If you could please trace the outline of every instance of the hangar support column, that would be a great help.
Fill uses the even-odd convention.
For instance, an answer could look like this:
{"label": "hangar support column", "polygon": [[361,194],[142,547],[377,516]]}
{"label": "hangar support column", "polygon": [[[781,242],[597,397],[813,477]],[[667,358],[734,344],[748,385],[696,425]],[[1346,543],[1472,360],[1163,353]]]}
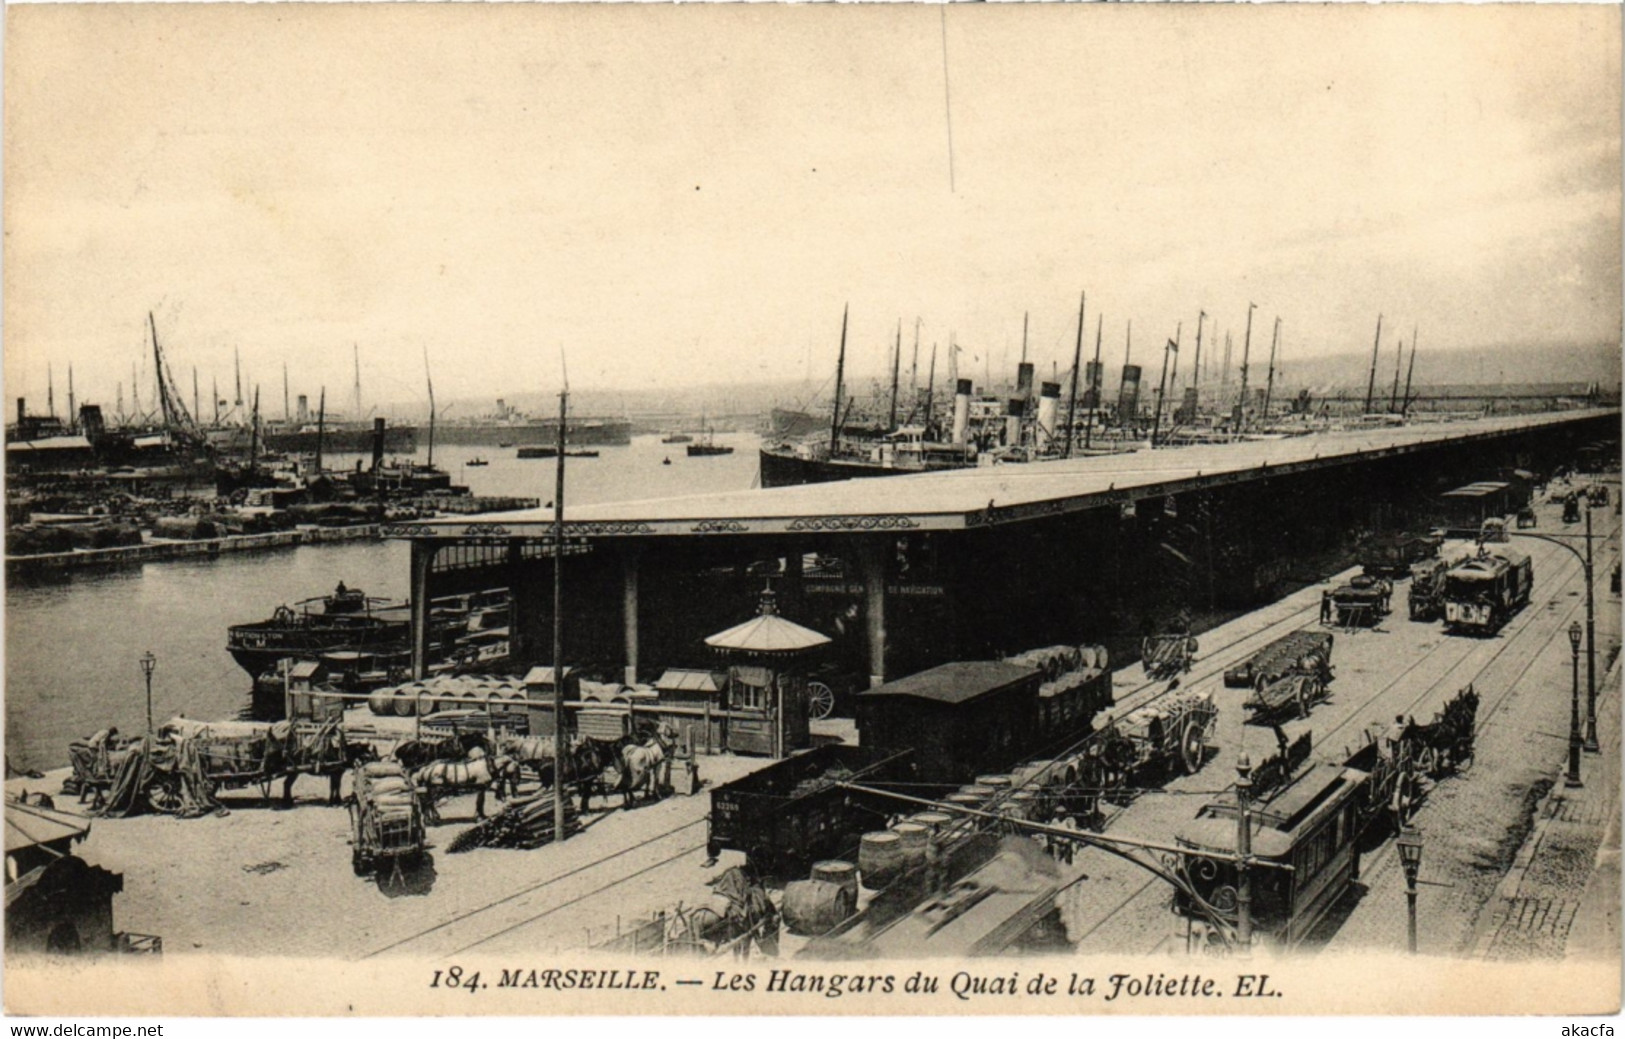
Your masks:
{"label": "hangar support column", "polygon": [[640,565],[642,551],[641,546],[629,544],[622,548],[620,555],[622,572],[622,606],[624,641],[624,680],[627,685],[636,685],[639,662],[639,587]]}
{"label": "hangar support column", "polygon": [[413,539],[410,543],[411,592],[412,676],[415,681],[422,681],[426,675],[430,621],[429,600],[429,578],[437,546],[419,539]]}
{"label": "hangar support column", "polygon": [[885,610],[886,588],[886,540],[882,538],[865,538],[860,546],[859,563],[863,575],[870,687],[884,684],[886,672],[886,629]]}

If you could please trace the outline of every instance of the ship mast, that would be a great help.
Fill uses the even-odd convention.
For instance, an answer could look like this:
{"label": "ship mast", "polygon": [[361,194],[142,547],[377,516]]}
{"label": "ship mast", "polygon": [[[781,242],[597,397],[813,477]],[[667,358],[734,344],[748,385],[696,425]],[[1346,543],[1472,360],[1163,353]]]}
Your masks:
{"label": "ship mast", "polygon": [[429,402],[429,431],[427,465],[432,468],[434,457],[434,443],[436,410],[434,394],[427,350],[425,346],[424,351],[424,357],[427,387]]}
{"label": "ship mast", "polygon": [[323,444],[325,429],[325,385],[320,391],[315,458],[315,470],[317,477],[321,475],[323,468]]}
{"label": "ship mast", "polygon": [[1416,357],[1417,343],[1419,326],[1414,326],[1413,333],[1412,350],[1406,376],[1404,398],[1401,413],[1402,417],[1408,417],[1408,409],[1411,398],[1412,376],[1414,372],[1414,365]]}
{"label": "ship mast", "polygon": [[174,436],[180,439],[189,446],[196,446],[202,443],[203,439],[174,384],[159,343],[153,314],[149,310],[149,325],[152,335],[155,369],[155,379],[158,391],[160,408],[165,428]]}
{"label": "ship mast", "polygon": [[1268,422],[1269,418],[1276,364],[1276,359],[1281,327],[1281,319],[1276,317],[1270,355],[1262,417],[1262,421]]}
{"label": "ship mast", "polygon": [[1072,452],[1073,436],[1081,358],[1081,344],[1084,330],[1086,291],[1080,294],[1080,307],[1072,370],[1065,448],[1065,457],[1070,457]]}
{"label": "ship mast", "polygon": [[848,314],[849,305],[843,311],[843,318],[837,369],[834,399],[832,410],[830,441],[830,453],[832,458],[837,449],[841,424],[841,413]]}
{"label": "ship mast", "polygon": [[355,402],[354,421],[360,422],[362,418],[362,407],[361,384],[359,361],[359,351],[358,344],[353,344],[354,368],[354,394]]}
{"label": "ship mast", "polygon": [[901,339],[901,319],[899,319],[894,348],[891,383],[889,429],[894,432],[897,427],[897,399],[900,363]]}
{"label": "ship mast", "polygon": [[1378,361],[1378,352],[1380,348],[1380,341],[1382,322],[1382,316],[1380,313],[1377,322],[1368,387],[1363,413],[1370,414],[1374,392],[1376,370]]}
{"label": "ship mast", "polygon": [[1245,425],[1250,353],[1250,334],[1253,312],[1257,304],[1249,303],[1242,362],[1240,368],[1240,395],[1236,409],[1233,433],[1240,433]]}

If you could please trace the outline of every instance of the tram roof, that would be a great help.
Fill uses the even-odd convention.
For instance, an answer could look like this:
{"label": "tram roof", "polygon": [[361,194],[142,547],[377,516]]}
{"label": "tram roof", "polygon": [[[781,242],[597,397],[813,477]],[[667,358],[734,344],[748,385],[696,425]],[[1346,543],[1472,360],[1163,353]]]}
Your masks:
{"label": "tram roof", "polygon": [[[970,529],[1241,482],[1261,476],[1311,471],[1363,459],[1399,456],[1436,445],[1468,442],[1618,413],[1617,409],[1586,409],[1566,412],[1330,432],[1207,445],[805,485],[566,507],[566,535],[589,538]],[[421,539],[538,538],[552,534],[552,508],[450,517],[390,526],[389,536]]]}

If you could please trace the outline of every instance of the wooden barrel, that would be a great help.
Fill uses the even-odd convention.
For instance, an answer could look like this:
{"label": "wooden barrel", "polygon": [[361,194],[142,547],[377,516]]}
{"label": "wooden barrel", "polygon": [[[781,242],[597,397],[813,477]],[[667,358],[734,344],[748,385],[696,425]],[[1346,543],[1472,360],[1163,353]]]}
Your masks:
{"label": "wooden barrel", "polygon": [[1011,808],[1010,814],[1014,817],[1026,820],[1038,820],[1040,815],[1041,799],[1037,791],[1031,790],[1016,790],[1005,803]]}
{"label": "wooden barrel", "polygon": [[903,821],[890,828],[899,838],[899,845],[903,868],[910,869],[924,864],[931,833],[931,829],[917,822]]}
{"label": "wooden barrel", "polygon": [[855,864],[842,860],[822,860],[811,865],[810,880],[836,884],[851,891],[855,899],[858,889],[858,872]]}
{"label": "wooden barrel", "polygon": [[849,887],[825,880],[812,879],[788,882],[785,887],[781,904],[781,915],[791,933],[802,936],[816,936],[828,932],[852,914],[856,905],[856,886]]}
{"label": "wooden barrel", "polygon": [[393,711],[393,690],[385,688],[376,690],[369,694],[367,700],[368,707],[372,714],[383,716],[391,715]]}
{"label": "wooden barrel", "polygon": [[1017,766],[1012,773],[1013,785],[1019,787],[1025,786],[1037,780],[1054,763],[1046,761],[1041,762],[1028,762]]}
{"label": "wooden barrel", "polygon": [[396,691],[392,699],[392,706],[395,714],[404,717],[409,717],[415,715],[417,708],[417,699],[419,690],[414,688],[403,688]]}
{"label": "wooden barrel", "polygon": [[863,886],[872,890],[884,888],[898,877],[903,863],[902,856],[901,838],[896,832],[882,831],[864,834],[860,840],[858,864]]}
{"label": "wooden barrel", "polygon": [[952,825],[955,817],[947,812],[927,811],[910,815],[906,821],[923,826],[933,835]]}
{"label": "wooden barrel", "polygon": [[986,775],[976,776],[975,785],[990,787],[1001,791],[1014,785],[1013,777],[1008,774],[1000,774],[996,775]]}
{"label": "wooden barrel", "polygon": [[997,791],[994,787],[978,784],[969,784],[960,788],[958,793],[976,798],[975,804],[984,804],[996,795]]}
{"label": "wooden barrel", "polygon": [[1095,647],[1086,645],[1079,647],[1079,668],[1086,670],[1097,668]]}

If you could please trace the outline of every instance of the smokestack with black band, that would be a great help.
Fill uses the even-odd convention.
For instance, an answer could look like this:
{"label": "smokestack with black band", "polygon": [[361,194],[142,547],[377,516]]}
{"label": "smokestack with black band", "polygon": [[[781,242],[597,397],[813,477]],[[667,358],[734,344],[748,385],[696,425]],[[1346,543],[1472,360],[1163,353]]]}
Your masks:
{"label": "smokestack with black band", "polygon": [[23,397],[17,397],[17,420],[19,424],[23,423],[26,419],[26,399]]}
{"label": "smokestack with black band", "polygon": [[1007,410],[1006,435],[1005,441],[1008,446],[1016,446],[1020,444],[1022,439],[1022,425],[1026,402],[1023,398],[1011,398],[1008,403]]}
{"label": "smokestack with black band", "polygon": [[309,420],[308,397],[304,394],[297,395],[297,422],[301,425],[306,424]]}
{"label": "smokestack with black band", "polygon": [[1040,450],[1047,450],[1051,445],[1055,437],[1058,413],[1060,387],[1058,383],[1044,382],[1041,387],[1037,416],[1037,445]]}
{"label": "smokestack with black band", "polygon": [[1131,425],[1137,422],[1138,416],[1140,384],[1142,369],[1136,365],[1125,365],[1122,372],[1121,388],[1118,400],[1118,412],[1119,422],[1124,425]]}
{"label": "smokestack with black band", "polygon": [[381,468],[383,462],[385,447],[385,438],[386,420],[382,417],[375,417],[373,425],[372,456],[372,468],[375,473]]}
{"label": "smokestack with black band", "polygon": [[963,447],[967,442],[970,398],[972,389],[971,379],[957,379],[953,415],[952,441],[957,446]]}
{"label": "smokestack with black band", "polygon": [[1025,401],[1031,398],[1034,378],[1034,367],[1032,363],[1023,361],[1018,364],[1016,395]]}
{"label": "smokestack with black band", "polygon": [[1100,388],[1103,382],[1102,364],[1098,361],[1086,362],[1085,369],[1086,374],[1083,401],[1086,410],[1098,409],[1100,405]]}

